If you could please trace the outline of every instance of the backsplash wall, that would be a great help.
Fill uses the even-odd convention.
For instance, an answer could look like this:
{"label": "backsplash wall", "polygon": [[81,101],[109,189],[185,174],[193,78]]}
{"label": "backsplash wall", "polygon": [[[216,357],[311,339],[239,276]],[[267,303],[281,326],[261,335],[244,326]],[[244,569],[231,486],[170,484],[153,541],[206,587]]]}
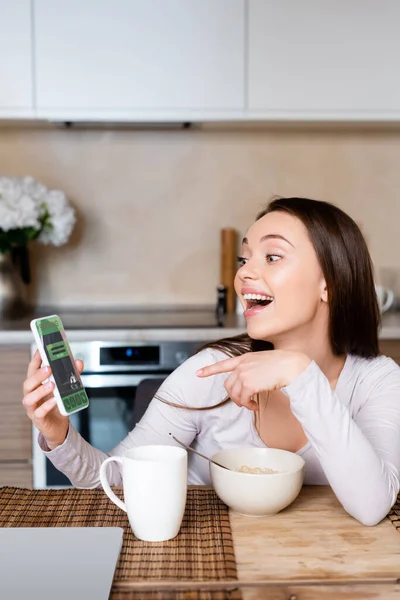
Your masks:
{"label": "backsplash wall", "polygon": [[77,210],[78,222],[69,244],[59,248],[32,245],[33,297],[38,304],[67,306],[116,305],[138,306],[214,305],[219,275],[219,253],[220,227],[235,227],[242,235],[271,195],[301,195],[331,201],[343,208],[361,225],[368,242],[378,275],[398,268],[400,259],[400,168],[400,129],[337,127],[235,129],[215,128],[201,130],[105,130],[17,127],[0,128],[0,173],[9,176],[31,175],[53,189],[63,189]]}

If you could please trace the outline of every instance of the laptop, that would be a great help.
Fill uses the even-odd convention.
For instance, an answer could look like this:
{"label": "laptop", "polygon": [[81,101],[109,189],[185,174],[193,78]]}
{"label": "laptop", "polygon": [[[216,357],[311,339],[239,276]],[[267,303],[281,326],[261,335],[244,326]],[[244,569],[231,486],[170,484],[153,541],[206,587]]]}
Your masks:
{"label": "laptop", "polygon": [[108,600],[123,538],[123,529],[118,527],[55,527],[41,528],[0,528],[0,600],[27,600],[31,599],[50,600]]}

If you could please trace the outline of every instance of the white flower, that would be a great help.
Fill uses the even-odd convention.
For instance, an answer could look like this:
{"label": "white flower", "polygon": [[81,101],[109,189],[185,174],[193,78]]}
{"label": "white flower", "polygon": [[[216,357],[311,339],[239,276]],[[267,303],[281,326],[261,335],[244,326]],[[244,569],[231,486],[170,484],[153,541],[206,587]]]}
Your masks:
{"label": "white flower", "polygon": [[36,203],[29,195],[25,194],[19,181],[16,179],[2,177],[0,180],[0,229],[7,232],[11,229],[16,229],[28,227],[32,227],[36,229],[40,229],[40,224],[39,219],[40,211]]}
{"label": "white flower", "polygon": [[41,201],[45,197],[47,192],[47,188],[35,180],[31,177],[25,177],[21,179],[21,186],[24,192],[32,198],[37,201]]}
{"label": "white flower", "polygon": [[74,209],[68,204],[64,193],[57,190],[48,192],[43,201],[43,205],[50,215],[50,226],[45,226],[38,238],[38,241],[44,244],[52,244],[58,246],[66,243],[76,222],[75,213]]}
{"label": "white flower", "polygon": [[52,244],[58,246],[67,242],[76,221],[74,209],[69,205],[64,192],[55,190],[49,191],[46,187],[31,177],[16,178],[0,177],[0,231],[7,232],[11,230],[18,230],[28,228],[36,229],[37,240],[44,244]]}

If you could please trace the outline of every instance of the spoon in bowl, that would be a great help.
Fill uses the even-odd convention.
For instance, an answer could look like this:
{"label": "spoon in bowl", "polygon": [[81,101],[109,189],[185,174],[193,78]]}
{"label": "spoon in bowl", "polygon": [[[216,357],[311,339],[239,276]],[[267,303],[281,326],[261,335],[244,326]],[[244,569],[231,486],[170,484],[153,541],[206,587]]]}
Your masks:
{"label": "spoon in bowl", "polygon": [[190,447],[186,445],[170,433],[169,434],[174,440],[188,451],[192,452],[214,464],[224,469],[232,471],[234,469],[231,469],[204,455]]}

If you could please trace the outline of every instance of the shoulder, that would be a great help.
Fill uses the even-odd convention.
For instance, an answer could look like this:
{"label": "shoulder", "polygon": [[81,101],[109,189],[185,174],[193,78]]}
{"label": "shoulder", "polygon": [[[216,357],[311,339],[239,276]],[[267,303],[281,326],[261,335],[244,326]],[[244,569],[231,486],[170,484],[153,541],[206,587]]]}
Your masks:
{"label": "shoulder", "polygon": [[164,382],[158,391],[158,395],[162,397],[166,400],[194,407],[206,406],[216,404],[223,400],[227,395],[224,385],[225,380],[229,374],[221,374],[205,378],[197,377],[196,371],[201,368],[216,363],[229,357],[223,351],[212,348],[206,348],[184,361]]}
{"label": "shoulder", "polygon": [[[174,372],[178,376],[186,376],[193,379],[197,370],[201,368],[229,358],[227,354],[220,350],[212,348],[205,348],[183,362]],[[203,379],[203,381],[212,381],[214,377]],[[224,379],[226,378],[226,374],[224,374]]]}
{"label": "shoulder", "polygon": [[363,389],[363,393],[369,395],[383,392],[394,391],[400,393],[400,368],[394,360],[384,355],[369,359],[351,355],[347,358],[346,365],[346,382],[352,387],[358,387]]}

